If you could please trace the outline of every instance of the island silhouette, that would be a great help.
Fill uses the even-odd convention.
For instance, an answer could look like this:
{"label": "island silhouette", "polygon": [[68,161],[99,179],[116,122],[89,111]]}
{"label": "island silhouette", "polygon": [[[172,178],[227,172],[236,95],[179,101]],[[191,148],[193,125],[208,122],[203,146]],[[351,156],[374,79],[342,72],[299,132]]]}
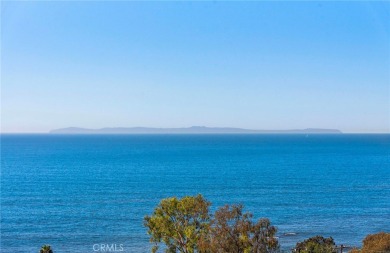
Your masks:
{"label": "island silhouette", "polygon": [[217,127],[195,126],[179,128],[161,128],[139,127],[111,127],[96,129],[92,129],[75,127],[71,127],[51,130],[50,133],[55,134],[339,134],[343,133],[340,130],[336,129],[308,128],[304,129],[274,130],[258,130],[238,128],[226,127]]}

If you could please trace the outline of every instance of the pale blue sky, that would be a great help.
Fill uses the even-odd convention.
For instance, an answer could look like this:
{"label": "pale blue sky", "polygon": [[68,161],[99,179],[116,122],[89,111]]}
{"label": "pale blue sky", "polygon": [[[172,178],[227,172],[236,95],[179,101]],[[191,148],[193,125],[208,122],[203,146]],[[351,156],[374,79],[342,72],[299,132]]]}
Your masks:
{"label": "pale blue sky", "polygon": [[1,2],[1,108],[2,132],[45,132],[51,129],[72,126],[92,128],[124,126],[171,127],[185,127],[195,125],[237,127],[255,129],[336,128],[346,132],[390,132],[390,2],[146,2]]}

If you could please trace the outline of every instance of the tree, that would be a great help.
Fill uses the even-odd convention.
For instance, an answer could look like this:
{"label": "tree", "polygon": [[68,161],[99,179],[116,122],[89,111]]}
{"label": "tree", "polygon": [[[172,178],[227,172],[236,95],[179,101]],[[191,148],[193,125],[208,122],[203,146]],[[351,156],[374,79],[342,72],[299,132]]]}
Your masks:
{"label": "tree", "polygon": [[293,250],[293,252],[306,253],[337,253],[337,251],[335,247],[335,243],[332,237],[326,238],[325,238],[321,236],[315,236],[303,241],[304,242],[298,242]]}
{"label": "tree", "polygon": [[361,250],[357,249],[354,249],[349,252],[358,253],[386,253],[390,252],[390,233],[380,232],[381,233],[367,235],[363,241],[363,246]]}
{"label": "tree", "polygon": [[206,201],[200,194],[194,197],[188,196],[181,199],[175,198],[177,197],[171,198],[163,199],[155,209],[153,215],[144,217],[144,224],[148,229],[148,234],[151,236],[150,241],[156,244],[151,251],[155,253],[158,249],[159,243],[163,242],[166,246],[166,252],[177,252],[190,253],[198,251],[198,242],[203,235],[203,234],[207,233],[210,218],[209,211],[210,202]]}
{"label": "tree", "polygon": [[209,233],[204,236],[200,242],[200,247],[203,252],[220,253],[264,253],[273,252],[279,249],[278,239],[275,236],[276,232],[276,228],[270,225],[270,221],[267,219],[260,219],[256,224],[252,220],[253,215],[250,213],[243,213],[243,205],[234,205],[230,206],[226,205],[215,212],[215,214],[211,222]]}
{"label": "tree", "polygon": [[53,253],[53,252],[50,245],[43,245],[40,250],[40,253]]}

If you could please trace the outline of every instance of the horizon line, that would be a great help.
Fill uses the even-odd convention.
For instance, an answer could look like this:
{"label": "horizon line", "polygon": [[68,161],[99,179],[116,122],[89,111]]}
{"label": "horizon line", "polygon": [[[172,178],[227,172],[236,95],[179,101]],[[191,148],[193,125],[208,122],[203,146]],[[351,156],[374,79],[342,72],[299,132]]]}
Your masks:
{"label": "horizon line", "polygon": [[[196,125],[198,126],[180,127],[147,127],[143,126],[125,127],[105,127],[97,128],[75,127],[70,127],[58,128],[47,130],[29,131],[31,130],[23,131],[2,131],[0,128],[0,134],[78,134],[95,135],[100,134],[113,135],[117,134],[126,135],[124,134],[133,135],[141,135],[148,134],[152,135],[163,134],[225,134],[390,134],[390,129],[386,131],[346,131],[335,128],[323,128],[315,127],[283,129],[255,129],[235,127],[229,127],[225,126],[221,127],[214,127],[202,126]],[[207,130],[222,131],[220,132],[100,132],[106,130],[129,130],[127,131],[136,130],[147,130],[151,131],[155,130],[160,131],[169,130],[167,131],[196,130]],[[227,131],[239,131],[237,132],[222,132]],[[84,132],[76,132],[78,131],[86,131]],[[71,131],[77,131],[72,133]]]}
{"label": "horizon line", "polygon": [[17,134],[24,135],[268,135],[266,134],[273,135],[277,134],[284,135],[300,135],[304,134],[321,135],[330,135],[363,134],[390,134],[390,132],[351,132],[329,133],[315,133],[317,132],[309,133],[304,132],[300,133],[282,132],[276,133],[278,132],[248,133],[53,133],[41,131],[42,132],[1,132],[0,130],[0,135],[19,135]]}

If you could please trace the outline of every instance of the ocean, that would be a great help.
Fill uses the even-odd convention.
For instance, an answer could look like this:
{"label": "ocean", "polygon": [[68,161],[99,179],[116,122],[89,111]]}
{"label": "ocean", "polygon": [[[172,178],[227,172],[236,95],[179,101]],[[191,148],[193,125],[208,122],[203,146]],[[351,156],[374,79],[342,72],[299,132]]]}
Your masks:
{"label": "ocean", "polygon": [[149,252],[151,247],[143,222],[143,216],[150,214],[161,199],[168,197],[201,194],[212,202],[212,210],[226,204],[242,203],[247,211],[253,213],[255,219],[267,216],[278,229],[278,236],[282,249],[290,249],[299,241],[315,235],[332,236],[338,244],[360,246],[366,234],[382,231],[390,232],[390,135],[370,134],[365,135],[349,134],[321,135],[317,134],[247,135],[56,135],[44,134],[30,135],[2,134],[1,139],[1,253],[38,252],[42,244],[50,244],[56,253],[65,252],[97,252],[93,245],[115,245],[124,252]]}

